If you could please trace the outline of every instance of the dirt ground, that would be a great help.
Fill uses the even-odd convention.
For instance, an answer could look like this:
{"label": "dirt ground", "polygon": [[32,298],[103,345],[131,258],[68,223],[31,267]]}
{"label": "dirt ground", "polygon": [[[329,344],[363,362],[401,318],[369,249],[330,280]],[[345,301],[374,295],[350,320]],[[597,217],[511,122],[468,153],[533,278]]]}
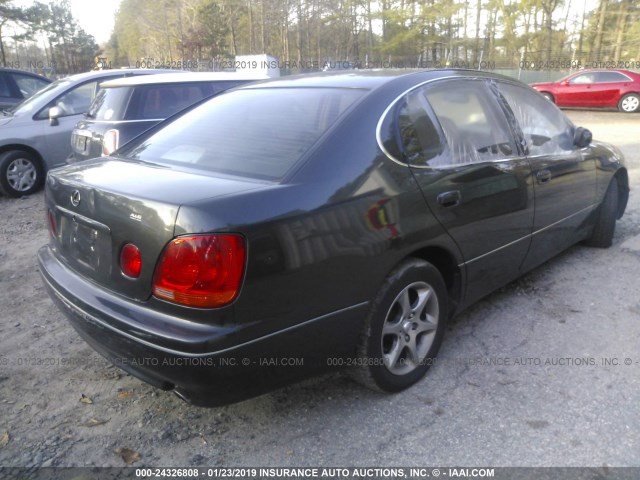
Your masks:
{"label": "dirt ground", "polygon": [[[439,362],[416,387],[396,395],[379,395],[363,389],[339,373],[321,377],[239,404],[211,409],[191,407],[170,393],[158,391],[110,365],[81,340],[47,296],[37,270],[36,250],[47,241],[41,193],[22,199],[0,198],[0,466],[124,466],[117,449],[126,447],[140,455],[134,466],[288,466],[478,465],[487,466],[640,466],[640,199],[633,191],[626,215],[618,223],[614,244],[608,251],[577,246],[487,298],[454,319],[447,331]],[[595,138],[618,145],[626,155],[633,189],[640,187],[640,116],[608,112],[568,111],[575,123],[592,129]],[[533,359],[507,366],[464,365],[453,360],[480,356]],[[580,364],[574,359],[594,358],[594,364]]]}

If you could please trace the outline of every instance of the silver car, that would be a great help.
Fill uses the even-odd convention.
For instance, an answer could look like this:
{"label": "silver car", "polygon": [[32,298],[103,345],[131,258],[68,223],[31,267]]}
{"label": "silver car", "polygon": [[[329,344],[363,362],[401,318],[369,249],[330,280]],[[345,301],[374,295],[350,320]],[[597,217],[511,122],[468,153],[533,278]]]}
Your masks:
{"label": "silver car", "polygon": [[0,192],[6,195],[15,197],[30,194],[42,187],[46,171],[52,168],[63,165],[71,152],[70,136],[74,126],[88,109],[102,82],[126,76],[172,72],[168,70],[127,69],[95,71],[74,75],[54,82],[11,109],[0,113]]}

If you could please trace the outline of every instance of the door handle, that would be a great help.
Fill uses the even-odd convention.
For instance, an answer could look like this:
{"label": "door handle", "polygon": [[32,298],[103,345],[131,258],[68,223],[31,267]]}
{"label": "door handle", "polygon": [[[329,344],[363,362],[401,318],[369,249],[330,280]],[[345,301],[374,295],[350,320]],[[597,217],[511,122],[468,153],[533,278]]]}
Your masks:
{"label": "door handle", "polygon": [[547,183],[551,180],[552,176],[550,171],[546,169],[542,169],[544,170],[540,170],[536,173],[536,177],[539,184],[542,184]]}
{"label": "door handle", "polygon": [[461,199],[461,193],[457,190],[453,190],[455,191],[450,191],[442,193],[437,196],[437,200],[440,205],[444,207],[450,207],[455,206],[459,204]]}

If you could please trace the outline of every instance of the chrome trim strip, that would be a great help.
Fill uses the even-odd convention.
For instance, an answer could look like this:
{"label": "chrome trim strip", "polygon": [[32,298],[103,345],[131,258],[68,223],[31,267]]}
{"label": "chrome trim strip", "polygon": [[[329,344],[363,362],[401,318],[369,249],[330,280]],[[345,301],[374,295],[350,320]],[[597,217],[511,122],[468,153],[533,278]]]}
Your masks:
{"label": "chrome trim strip", "polygon": [[551,224],[532,233],[532,235],[536,235],[546,230],[567,220],[588,210],[592,210],[600,204],[595,203],[591,205],[582,209],[567,217],[557,221]]}
{"label": "chrome trim strip", "polygon": [[55,209],[58,211],[69,217],[72,221],[83,224],[87,226],[96,230],[111,234],[111,230],[108,226],[89,218],[70,210],[56,204]]}
{"label": "chrome trim strip", "polygon": [[538,230],[527,235],[495,249],[458,265],[458,267],[462,267],[485,257],[493,254],[503,249],[513,245],[523,240],[525,240],[531,237],[547,230],[567,220],[588,210],[592,210],[600,204],[593,204],[589,206],[584,208],[579,211]]}
{"label": "chrome trim strip", "polygon": [[70,302],[45,276],[48,285],[52,290],[58,299],[64,304],[66,308],[80,316],[86,321],[92,322],[139,343],[156,350],[175,355],[192,358],[197,358],[215,355],[223,354],[231,351],[269,338],[304,326],[314,322],[319,321],[336,314],[359,308],[368,304],[370,302],[362,302],[312,319],[242,343],[221,350],[202,353],[193,353],[183,352],[167,348],[139,338],[116,328],[90,314],[80,307]]}
{"label": "chrome trim strip", "polygon": [[148,119],[143,119],[121,120],[96,120],[86,119],[93,124],[100,124],[104,123],[109,124],[134,123],[143,122],[154,122],[160,122],[166,119],[163,118],[152,118]]}

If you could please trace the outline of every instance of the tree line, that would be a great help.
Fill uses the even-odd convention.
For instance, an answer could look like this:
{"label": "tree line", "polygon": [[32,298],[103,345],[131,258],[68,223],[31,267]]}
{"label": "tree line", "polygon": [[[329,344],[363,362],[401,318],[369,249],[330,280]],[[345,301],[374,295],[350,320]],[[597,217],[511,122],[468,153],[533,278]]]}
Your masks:
{"label": "tree line", "polygon": [[164,61],[225,59],[244,54],[266,53],[287,64],[310,65],[347,61],[369,66],[378,64],[439,65],[458,63],[477,64],[484,61],[507,67],[520,65],[523,60],[553,64],[562,61],[640,60],[640,4],[631,0],[600,0],[595,9],[589,10],[578,0],[240,0],[122,0],[111,39],[105,49],[107,56],[120,64],[131,64],[144,58]]}
{"label": "tree line", "polygon": [[41,73],[73,73],[89,70],[95,63],[95,58],[101,51],[93,36],[80,27],[72,14],[68,0],[57,0],[47,4],[36,1],[29,7],[14,6],[11,0],[0,0],[0,65],[29,70],[37,70]]}
{"label": "tree line", "polygon": [[[633,67],[640,58],[640,3],[633,0],[599,0],[591,10],[578,0],[185,0],[121,0],[111,38],[100,49],[91,35],[77,25],[67,0],[58,0],[45,4],[38,2],[27,8],[14,7],[10,0],[0,0],[0,59],[5,66],[11,60],[39,55],[65,73],[87,70],[97,55],[105,56],[110,66],[164,66],[178,68],[211,70],[223,66],[237,55],[264,53],[276,58],[281,64],[294,70],[318,69],[325,65],[388,66],[470,66],[476,68],[484,64],[507,68],[544,68],[606,66],[627,61]],[[39,42],[33,38],[47,39]]]}

